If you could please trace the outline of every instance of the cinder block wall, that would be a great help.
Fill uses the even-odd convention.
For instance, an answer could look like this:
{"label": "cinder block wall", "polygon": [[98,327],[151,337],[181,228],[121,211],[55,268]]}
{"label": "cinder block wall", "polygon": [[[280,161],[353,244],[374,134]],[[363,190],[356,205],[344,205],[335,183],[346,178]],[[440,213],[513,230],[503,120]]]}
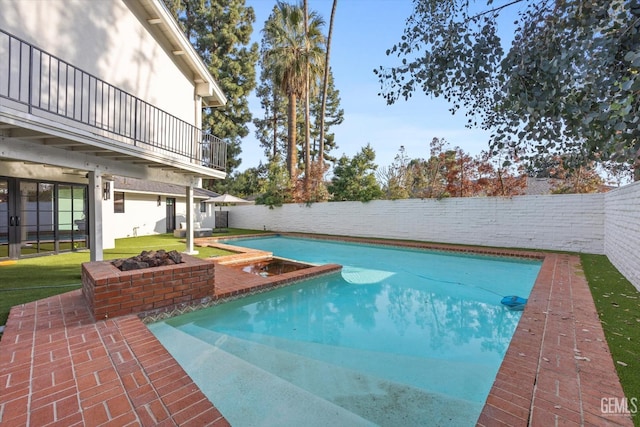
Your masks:
{"label": "cinder block wall", "polygon": [[270,209],[264,206],[239,206],[230,208],[229,223],[231,227],[340,235],[405,239],[462,244],[571,251],[604,254],[604,194],[581,195],[523,196],[508,198],[480,198],[416,199],[389,201],[316,203],[308,206],[303,204],[290,204]]}
{"label": "cinder block wall", "polygon": [[605,194],[605,252],[612,263],[640,291],[640,182],[636,182]]}

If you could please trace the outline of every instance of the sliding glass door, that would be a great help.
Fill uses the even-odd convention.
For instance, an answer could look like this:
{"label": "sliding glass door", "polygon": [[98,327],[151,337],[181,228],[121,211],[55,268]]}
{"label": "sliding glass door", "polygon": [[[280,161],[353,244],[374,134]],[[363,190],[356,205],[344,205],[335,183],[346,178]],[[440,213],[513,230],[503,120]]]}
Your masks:
{"label": "sliding glass door", "polygon": [[20,206],[20,212],[19,216],[20,222],[20,256],[26,256],[36,254],[42,254],[56,252],[56,231],[54,226],[55,222],[55,199],[54,195],[55,185],[50,183],[28,182],[20,182],[19,186]]}
{"label": "sliding glass door", "polygon": [[27,256],[53,253],[87,248],[87,228],[85,219],[87,211],[87,185],[22,180],[11,178],[0,178],[0,258],[15,258]]}
{"label": "sliding glass door", "polygon": [[58,214],[59,250],[63,251],[87,248],[88,225],[86,208],[87,192],[87,187],[83,185],[58,184]]}

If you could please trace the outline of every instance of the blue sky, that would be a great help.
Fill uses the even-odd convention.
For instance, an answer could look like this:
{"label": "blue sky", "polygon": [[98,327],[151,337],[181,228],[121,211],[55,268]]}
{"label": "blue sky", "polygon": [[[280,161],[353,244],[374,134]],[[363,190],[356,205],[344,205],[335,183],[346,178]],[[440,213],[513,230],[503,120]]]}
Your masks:
{"label": "blue sky", "polygon": [[[385,51],[400,40],[407,19],[413,9],[413,2],[409,0],[339,0],[334,25],[330,64],[333,70],[336,88],[340,91],[341,105],[345,112],[345,121],[331,130],[335,133],[338,147],[332,154],[338,156],[344,154],[351,157],[368,143],[375,149],[377,165],[386,166],[392,162],[401,145],[405,147],[407,155],[412,158],[429,157],[429,145],[433,137],[445,138],[451,146],[459,146],[472,156],[487,148],[489,134],[479,129],[469,129],[465,127],[467,119],[461,111],[453,115],[448,110],[449,104],[441,98],[431,98],[421,92],[416,94],[408,101],[401,100],[390,106],[378,94],[380,86],[373,70],[382,65],[395,65],[398,57],[387,57]],[[266,163],[262,149],[255,137],[252,125],[251,133],[243,140],[240,171],[257,166],[261,160]],[[260,32],[273,7],[275,0],[245,0],[245,4],[254,8],[256,19],[254,26],[254,41],[259,42],[262,36]],[[327,33],[332,4],[332,0],[309,0],[309,8],[318,12],[326,22],[325,34]],[[262,117],[263,113],[256,98],[252,96],[250,100],[250,108],[254,117]]]}

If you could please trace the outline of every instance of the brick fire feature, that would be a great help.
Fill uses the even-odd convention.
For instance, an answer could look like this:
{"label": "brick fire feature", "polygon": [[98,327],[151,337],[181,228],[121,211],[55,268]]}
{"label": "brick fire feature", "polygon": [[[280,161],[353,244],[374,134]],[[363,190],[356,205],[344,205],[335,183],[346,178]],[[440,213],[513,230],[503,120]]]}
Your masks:
{"label": "brick fire feature", "polygon": [[214,299],[214,264],[205,260],[182,254],[183,263],[174,265],[127,271],[121,271],[108,261],[87,262],[82,265],[82,292],[95,319],[99,320],[131,314],[135,314],[141,317],[152,316],[179,308],[206,303]]}

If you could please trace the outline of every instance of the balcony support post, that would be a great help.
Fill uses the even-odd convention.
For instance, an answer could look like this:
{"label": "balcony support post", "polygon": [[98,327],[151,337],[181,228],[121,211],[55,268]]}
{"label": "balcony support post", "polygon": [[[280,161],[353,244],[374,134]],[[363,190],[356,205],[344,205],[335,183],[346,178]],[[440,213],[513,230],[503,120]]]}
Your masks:
{"label": "balcony support post", "polygon": [[103,189],[103,178],[99,170],[93,170],[88,172],[89,184],[88,192],[89,204],[89,235],[90,257],[90,261],[99,261],[103,260],[103,234],[102,223],[103,219],[102,211]]}
{"label": "balcony support post", "polygon": [[194,186],[190,185],[186,187],[186,226],[187,224],[186,233],[186,249],[185,253],[192,255],[198,254],[198,251],[194,251],[194,240],[193,219],[194,211]]}

